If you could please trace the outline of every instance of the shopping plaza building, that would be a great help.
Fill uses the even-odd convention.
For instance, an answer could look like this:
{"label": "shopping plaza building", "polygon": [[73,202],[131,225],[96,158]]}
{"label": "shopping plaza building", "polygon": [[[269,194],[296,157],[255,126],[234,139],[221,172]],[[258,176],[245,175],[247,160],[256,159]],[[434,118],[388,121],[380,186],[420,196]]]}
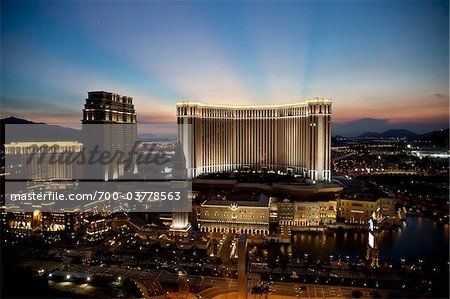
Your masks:
{"label": "shopping plaza building", "polygon": [[252,234],[259,234],[264,235],[269,234],[269,218],[271,198],[263,194],[248,197],[235,194],[234,197],[240,196],[242,200],[230,199],[212,199],[206,200],[198,206],[194,206],[198,224],[198,230],[202,232],[206,232]]}
{"label": "shopping plaza building", "polygon": [[183,102],[177,103],[177,117],[179,128],[179,139],[182,144],[186,159],[189,177],[193,178],[204,173],[227,171],[238,169],[278,170],[300,174],[314,181],[331,181],[330,161],[331,157],[331,99],[316,99],[303,102],[278,105],[217,105],[192,102]]}

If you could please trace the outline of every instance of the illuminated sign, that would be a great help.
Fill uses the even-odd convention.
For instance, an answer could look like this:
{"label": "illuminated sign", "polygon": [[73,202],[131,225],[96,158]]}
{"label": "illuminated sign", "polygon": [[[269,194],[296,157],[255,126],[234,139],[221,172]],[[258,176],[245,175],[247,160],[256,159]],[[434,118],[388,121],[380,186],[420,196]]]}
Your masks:
{"label": "illuminated sign", "polygon": [[373,234],[369,232],[369,234],[368,243],[371,248],[374,248],[374,236]]}
{"label": "illuminated sign", "polygon": [[369,230],[373,232],[374,228],[374,224],[372,219],[369,219]]}

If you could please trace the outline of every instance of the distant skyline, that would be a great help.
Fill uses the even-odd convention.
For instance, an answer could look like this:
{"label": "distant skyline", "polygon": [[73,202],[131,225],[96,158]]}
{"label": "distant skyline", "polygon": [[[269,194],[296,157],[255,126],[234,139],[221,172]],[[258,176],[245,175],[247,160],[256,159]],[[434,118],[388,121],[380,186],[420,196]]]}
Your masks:
{"label": "distant skyline", "polygon": [[88,91],[95,90],[113,91],[133,97],[139,123],[172,123],[176,122],[175,103],[186,99],[209,103],[250,104],[295,102],[317,97],[333,98],[333,133],[345,134],[354,131],[382,131],[392,128],[403,128],[422,133],[448,126],[449,110],[449,5],[448,1],[240,1],[215,2],[203,1],[186,2],[170,1],[5,1],[1,2],[1,117],[13,115],[35,121],[64,124],[79,123],[82,116],[81,110]]}

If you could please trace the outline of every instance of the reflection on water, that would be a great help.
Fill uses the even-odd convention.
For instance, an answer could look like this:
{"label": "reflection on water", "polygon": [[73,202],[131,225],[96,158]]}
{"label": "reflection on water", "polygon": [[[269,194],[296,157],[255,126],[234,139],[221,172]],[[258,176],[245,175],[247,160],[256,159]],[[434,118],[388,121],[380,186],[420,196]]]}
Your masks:
{"label": "reflection on water", "polygon": [[[435,222],[429,219],[421,217],[408,217],[406,222],[403,222],[401,226],[390,230],[382,231],[379,238],[380,256],[381,260],[390,260],[397,261],[401,258],[412,259],[416,260],[420,258],[434,264],[441,264],[448,261],[449,254],[448,250],[449,238],[449,225],[436,224]],[[291,253],[293,258],[303,258],[305,254],[312,258],[321,260],[328,259],[330,255],[344,258],[348,255],[353,262],[364,257],[366,252],[367,235],[363,232],[356,232],[336,231],[325,233],[296,233],[293,237],[292,245],[286,246],[281,246],[279,253],[282,257],[287,253]]]}
{"label": "reflection on water", "polygon": [[292,250],[294,258],[303,258],[305,254],[315,259],[328,259],[331,254],[336,257],[340,256],[342,257],[349,256],[355,259],[362,258],[365,254],[365,248],[366,237],[364,233],[360,232],[352,232],[338,231],[336,232],[322,233],[318,234],[302,233],[298,233],[293,237]]}
{"label": "reflection on water", "polygon": [[380,233],[380,251],[382,259],[395,259],[404,258],[407,260],[421,258],[426,261],[441,264],[448,261],[449,255],[449,224],[444,225],[439,224],[429,219],[421,217],[408,217],[406,221],[399,227],[391,231],[384,231]]}

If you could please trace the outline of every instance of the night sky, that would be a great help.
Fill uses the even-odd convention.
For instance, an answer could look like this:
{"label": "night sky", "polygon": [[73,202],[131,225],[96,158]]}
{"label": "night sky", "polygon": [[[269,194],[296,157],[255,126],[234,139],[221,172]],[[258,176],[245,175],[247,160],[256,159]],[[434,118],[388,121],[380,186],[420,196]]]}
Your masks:
{"label": "night sky", "polygon": [[139,123],[175,123],[175,102],[183,100],[193,100],[211,103],[286,103],[316,97],[333,98],[333,120],[342,131],[351,130],[352,125],[364,124],[368,118],[374,132],[390,128],[405,128],[422,133],[448,125],[449,109],[449,1],[292,1],[276,2],[264,1],[196,2],[130,1],[3,1],[1,8],[1,117],[12,115],[50,123],[79,123],[84,100],[90,90],[113,91],[134,97]]}

